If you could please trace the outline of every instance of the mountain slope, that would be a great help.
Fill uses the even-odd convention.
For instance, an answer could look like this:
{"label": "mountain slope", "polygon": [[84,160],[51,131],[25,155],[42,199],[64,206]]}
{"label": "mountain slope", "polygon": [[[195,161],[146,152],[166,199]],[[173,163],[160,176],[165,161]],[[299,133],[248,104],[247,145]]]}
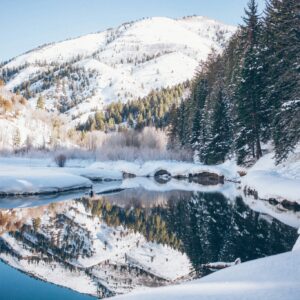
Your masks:
{"label": "mountain slope", "polygon": [[[121,25],[115,29],[108,29],[102,32],[86,35],[81,37],[43,46],[19,56],[4,64],[0,70],[8,88],[14,91],[19,90],[34,106],[39,93],[45,97],[47,108],[67,113],[75,119],[82,114],[100,109],[107,104],[118,101],[124,102],[148,95],[151,90],[175,85],[193,77],[196,68],[201,60],[206,58],[213,46],[219,52],[236,28],[204,17],[188,17],[176,20],[167,18],[155,17]],[[85,105],[78,106],[81,103]]]}
{"label": "mountain slope", "polygon": [[68,146],[73,145],[68,137],[67,133],[69,128],[66,118],[55,113],[50,113],[43,110],[36,110],[29,105],[27,100],[21,96],[10,92],[4,87],[0,85],[0,150],[6,150],[26,148],[28,150],[33,147],[38,148],[62,146]]}

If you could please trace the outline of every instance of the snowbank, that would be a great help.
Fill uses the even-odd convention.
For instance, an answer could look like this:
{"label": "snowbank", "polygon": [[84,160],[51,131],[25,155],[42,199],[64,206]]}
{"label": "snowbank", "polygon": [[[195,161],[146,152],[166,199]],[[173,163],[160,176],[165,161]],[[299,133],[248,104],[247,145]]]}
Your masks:
{"label": "snowbank", "polygon": [[[84,188],[88,188],[92,186],[92,181],[123,181],[119,188],[133,188],[141,186],[157,191],[179,190],[198,191],[220,191],[223,187],[223,179],[224,177],[230,179],[236,177],[236,171],[229,163],[217,166],[209,166],[184,162],[168,161],[151,161],[143,163],[122,161],[96,162],[89,165],[76,161],[74,166],[70,162],[68,167],[62,168],[55,167],[49,159],[0,158],[0,195],[13,195],[48,194],[75,190]],[[161,171],[167,174],[168,179],[160,183],[145,177],[154,177]],[[195,182],[191,182],[176,180],[169,180],[173,177],[183,179],[190,176],[196,176]],[[209,180],[201,186],[201,178],[197,181],[198,176],[202,174],[204,177],[209,176],[213,176],[212,181]],[[129,180],[124,179],[126,175],[136,177]],[[107,191],[104,187],[100,187],[101,192]]]}
{"label": "snowbank", "polygon": [[280,202],[284,200],[300,204],[300,196],[299,192],[300,182],[300,146],[296,148],[295,153],[291,154],[286,161],[278,165],[275,165],[274,156],[272,152],[264,156],[251,168],[249,170],[246,176],[242,177],[242,184],[243,188],[255,190],[259,199],[275,199]]}
{"label": "snowbank", "polygon": [[140,299],[147,300],[157,299],[164,300],[199,300],[203,299],[208,300],[264,300],[268,299],[277,300],[295,300],[299,299],[300,291],[300,251],[294,251],[260,259],[237,265],[217,272],[198,280],[195,280],[188,283],[172,286],[160,288],[152,288],[147,290],[113,298],[123,300],[136,300]]}
{"label": "snowbank", "polygon": [[47,168],[2,168],[0,171],[0,195],[38,194],[42,194],[55,193],[74,190],[86,188],[90,188],[92,185],[91,181],[83,177],[67,173],[68,172],[61,172]]}
{"label": "snowbank", "polygon": [[243,185],[250,188],[255,189],[258,193],[259,198],[264,199],[269,199],[274,198],[278,200],[286,200],[296,202],[300,204],[300,192],[299,194],[300,186],[300,179],[292,179],[284,177],[277,172],[267,171],[251,171],[243,179]]}
{"label": "snowbank", "polygon": [[93,181],[105,181],[122,180],[123,176],[122,172],[118,171],[119,170],[101,169],[97,169],[88,167],[86,168],[70,168],[64,169],[66,172],[74,174],[85,177]]}
{"label": "snowbank", "polygon": [[173,177],[187,177],[190,175],[194,175],[207,172],[220,176],[224,176],[227,178],[231,178],[236,176],[236,173],[234,169],[230,164],[224,164],[216,166],[210,166],[198,164],[182,162],[172,161],[149,161],[144,163],[121,161],[111,161],[107,162],[96,162],[90,166],[90,168],[101,169],[105,170],[118,171],[124,173],[131,174],[140,177],[154,177],[157,172],[162,170],[166,171]]}

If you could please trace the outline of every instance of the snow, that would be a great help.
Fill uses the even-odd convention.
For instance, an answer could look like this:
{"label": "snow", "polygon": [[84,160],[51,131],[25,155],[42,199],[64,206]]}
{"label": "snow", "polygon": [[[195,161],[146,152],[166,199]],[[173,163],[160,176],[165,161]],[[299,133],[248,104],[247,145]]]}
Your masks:
{"label": "snow", "polygon": [[[81,188],[87,188],[93,185],[91,181],[123,181],[119,184],[95,185],[95,192],[104,192],[111,188],[132,188],[143,187],[149,190],[158,191],[183,190],[188,191],[209,191],[213,192],[218,191],[232,195],[235,190],[233,184],[219,184],[207,186],[182,180],[171,179],[170,181],[164,184],[156,182],[152,178],[158,170],[165,170],[170,173],[172,177],[181,176],[186,178],[191,174],[195,174],[207,172],[231,178],[236,176],[236,171],[229,164],[225,164],[217,166],[211,166],[175,161],[150,161],[143,163],[123,161],[92,162],[90,161],[68,161],[67,167],[61,168],[55,167],[54,162],[50,159],[8,158],[0,158],[0,194],[32,194],[55,193],[74,190]],[[123,180],[123,173],[133,174],[138,177]]]}
{"label": "snow", "polygon": [[276,172],[260,171],[250,171],[247,175],[243,180],[244,186],[250,187],[255,189],[261,199],[268,199],[287,200],[299,203],[300,205],[300,196],[299,192],[300,188],[300,179],[290,179],[282,176]]}
{"label": "snow", "polygon": [[[300,251],[300,237],[299,236],[292,250],[293,251]],[[299,226],[298,233],[300,236],[300,227]]]}
{"label": "snow", "polygon": [[[76,119],[73,123],[85,121],[90,113],[96,109],[101,110],[106,105],[112,102],[120,101],[124,102],[146,96],[154,89],[172,86],[192,78],[200,60],[205,60],[210,52],[212,47],[220,52],[223,48],[223,44],[235,32],[236,28],[204,17],[191,17],[180,19],[175,19],[159,17],[155,17],[124,24],[116,28],[97,33],[85,35],[77,38],[42,46],[13,59],[0,69],[10,69],[22,67],[7,83],[8,88],[12,90],[27,80],[37,78],[30,87],[31,91],[36,89],[40,94],[41,81],[37,79],[47,71],[54,72],[55,65],[60,64],[62,69],[72,67],[80,68],[88,79],[83,89],[76,91],[76,96],[80,101],[68,111],[67,115]],[[53,109],[57,96],[65,96],[71,101],[70,96],[72,92],[69,87],[80,85],[83,81],[64,77],[65,87],[65,93],[54,84],[41,93],[46,100],[47,109]],[[220,31],[224,32],[224,40],[220,42],[217,38]],[[38,97],[32,97],[30,101],[34,106]],[[61,65],[66,62],[66,66]]]}
{"label": "snow", "polygon": [[172,177],[181,176],[188,177],[190,173],[191,175],[200,173],[207,172],[219,175],[223,175],[227,178],[231,178],[236,176],[236,173],[234,169],[226,163],[226,164],[215,166],[210,166],[198,164],[184,162],[172,161],[148,161],[144,163],[123,161],[96,162],[89,167],[91,168],[102,169],[106,169],[119,171],[134,175],[140,177],[153,177],[158,170],[164,170],[170,173]]}
{"label": "snow", "polygon": [[43,71],[46,69],[35,66],[29,66],[23,69],[11,80],[9,82],[6,86],[7,89],[11,90],[16,86],[20,85],[23,82],[29,79],[34,76],[37,72]]}
{"label": "snow", "polygon": [[198,280],[194,280],[188,283],[160,288],[153,288],[140,292],[135,292],[122,296],[115,297],[114,300],[131,300],[142,299],[147,300],[158,299],[162,300],[166,299],[181,300],[185,299],[192,300],[199,300],[203,299],[208,300],[251,300],[263,300],[268,299],[277,300],[295,300],[299,299],[300,291],[300,271],[299,267],[300,261],[300,250],[255,260],[237,265],[214,273]]}
{"label": "snow", "polygon": [[[109,266],[131,265],[142,269],[147,273],[171,282],[175,282],[189,274],[192,269],[191,263],[186,255],[170,247],[147,241],[142,235],[120,226],[110,227],[99,217],[93,216],[82,203],[75,201],[68,201],[60,204],[59,213],[76,223],[73,237],[84,241],[84,248],[91,252],[91,256],[83,256],[67,259],[68,263],[84,269],[71,272],[58,262],[47,263],[41,259],[38,264],[29,262],[26,257],[32,257],[39,254],[26,248],[11,235],[5,233],[0,237],[22,258],[18,260],[8,254],[0,254],[1,258],[12,266],[42,279],[71,288],[80,292],[96,295],[97,287],[91,276],[83,271],[87,268],[92,268],[92,274],[103,284],[118,293],[128,292],[132,289],[122,283],[118,287],[114,287],[114,280],[118,280],[118,270],[112,272]],[[236,167],[233,161],[217,166],[211,166],[171,161],[150,161],[145,163],[121,161],[112,162],[68,161],[67,168],[57,168],[51,159],[0,158],[0,191],[11,191],[15,193],[57,191],[82,187],[90,187],[92,183],[89,179],[109,179],[114,181],[94,184],[94,192],[101,192],[117,188],[126,189],[143,187],[148,190],[159,191],[179,190],[215,192],[219,191],[231,198],[239,192],[233,183],[205,187],[198,184],[172,178],[169,182],[162,184],[154,181],[151,177],[159,170],[166,170],[173,176],[210,172],[221,175],[229,179],[236,178]],[[200,279],[177,285],[161,288],[148,288],[141,291],[141,285],[136,283],[133,293],[113,298],[117,300],[154,299],[196,299],[215,300],[280,299],[295,300],[299,298],[300,290],[300,238],[297,239],[293,251],[232,266]],[[260,198],[293,199],[296,194],[294,185],[298,180],[298,155],[296,151],[283,165],[275,166],[271,154],[265,156],[255,164],[242,179],[242,185],[257,189]],[[263,217],[272,216],[289,225],[298,228],[300,227],[300,214],[284,210],[280,211],[266,201],[256,200],[249,197],[244,197],[245,202],[254,210],[264,213]],[[58,229],[49,217],[49,213],[45,207],[41,215],[41,226],[38,232],[48,237],[56,231],[63,239],[66,225]],[[139,177],[121,180],[124,172],[137,175]],[[25,233],[23,237],[37,243],[36,235]],[[22,208],[17,214],[27,218],[26,209]],[[108,260],[110,265],[102,265]]]}
{"label": "snow", "polygon": [[178,251],[167,246],[155,243],[146,243],[134,249],[127,254],[127,259],[131,264],[139,267],[161,278],[169,280],[175,280],[181,277],[189,274],[192,269],[191,264],[186,254],[183,254]]}
{"label": "snow", "polygon": [[47,143],[48,143],[51,136],[51,126],[42,120],[33,118],[30,114],[25,113],[25,114],[18,117],[17,118],[3,119],[0,118],[0,147],[3,149],[13,149],[14,139],[18,131],[20,138],[20,146],[26,145],[26,141],[29,136],[33,145],[37,147],[41,147]]}
{"label": "snow", "polygon": [[25,54],[18,56],[10,62],[8,63],[7,67],[12,68],[29,63],[33,63],[47,61],[48,63],[61,61],[62,62],[74,58],[74,52],[77,55],[87,55],[91,54],[97,50],[100,46],[104,45],[105,41],[105,31],[100,33],[92,34],[85,35],[77,38],[64,41],[40,47]]}
{"label": "snow", "polygon": [[74,175],[68,173],[55,171],[43,168],[1,168],[0,173],[0,194],[4,195],[9,194],[32,194],[55,193],[85,188],[90,188],[92,185],[91,181],[83,177]]}
{"label": "snow", "polygon": [[66,133],[69,127],[65,125],[61,125],[61,137],[55,137],[53,133],[53,119],[59,118],[62,124],[64,123],[64,119],[59,117],[55,114],[47,112],[43,110],[35,110],[36,104],[33,109],[25,100],[21,105],[16,99],[20,101],[22,97],[12,93],[8,90],[9,86],[4,87],[6,88],[0,87],[0,96],[12,103],[12,110],[7,112],[1,111],[0,114],[0,150],[11,150],[16,148],[29,147],[41,148],[48,145],[53,137],[53,143],[55,139],[57,145],[66,146],[75,146],[70,143],[68,138],[63,138],[64,133]]}
{"label": "snow", "polygon": [[286,200],[300,204],[300,196],[299,192],[300,182],[300,146],[298,146],[293,154],[291,154],[286,161],[276,166],[274,160],[274,153],[272,152],[264,156],[248,171],[246,176],[242,177],[242,186],[256,190],[258,193],[258,197],[262,199],[269,199],[274,198],[279,201]]}

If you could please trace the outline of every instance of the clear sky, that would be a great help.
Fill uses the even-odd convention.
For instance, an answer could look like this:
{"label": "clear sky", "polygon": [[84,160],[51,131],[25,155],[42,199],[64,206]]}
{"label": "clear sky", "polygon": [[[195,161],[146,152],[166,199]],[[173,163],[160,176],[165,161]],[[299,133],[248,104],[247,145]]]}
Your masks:
{"label": "clear sky", "polygon": [[[189,15],[202,15],[222,21],[226,23],[235,25],[240,23],[244,8],[248,0],[0,0],[0,62],[11,58],[26,51],[46,43],[58,41],[88,33],[100,31],[110,27],[114,27],[119,25],[124,22],[140,19],[144,17],[159,16],[164,16],[176,18]],[[258,0],[261,9],[263,8],[264,0]]]}

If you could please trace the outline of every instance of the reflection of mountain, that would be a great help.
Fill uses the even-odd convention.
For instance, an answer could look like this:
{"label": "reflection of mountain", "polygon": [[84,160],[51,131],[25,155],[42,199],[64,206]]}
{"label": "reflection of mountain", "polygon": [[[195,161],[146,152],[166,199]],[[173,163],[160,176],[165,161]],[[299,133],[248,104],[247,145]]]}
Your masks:
{"label": "reflection of mountain", "polygon": [[273,219],[252,211],[244,205],[241,199],[229,200],[219,193],[200,193],[182,192],[154,193],[131,190],[90,200],[86,199],[53,204],[35,208],[28,208],[0,211],[0,258],[15,267],[44,280],[68,287],[81,292],[102,296],[107,296],[126,292],[146,286],[158,286],[191,277],[190,272],[195,268],[199,275],[205,273],[202,264],[218,261],[232,261],[239,257],[244,261],[289,250],[297,237],[295,230]]}
{"label": "reflection of mountain", "polygon": [[[102,296],[107,296],[119,293],[123,293],[139,287],[164,285],[178,278],[189,274],[191,270],[190,262],[186,255],[171,247],[153,242],[147,241],[143,235],[121,225],[109,226],[104,220],[104,215],[95,213],[85,202],[70,201],[65,203],[59,203],[37,208],[18,209],[1,212],[1,221],[0,258],[15,267],[42,279],[74,289],[81,292]],[[104,209],[109,210],[109,206],[107,203]]]}

